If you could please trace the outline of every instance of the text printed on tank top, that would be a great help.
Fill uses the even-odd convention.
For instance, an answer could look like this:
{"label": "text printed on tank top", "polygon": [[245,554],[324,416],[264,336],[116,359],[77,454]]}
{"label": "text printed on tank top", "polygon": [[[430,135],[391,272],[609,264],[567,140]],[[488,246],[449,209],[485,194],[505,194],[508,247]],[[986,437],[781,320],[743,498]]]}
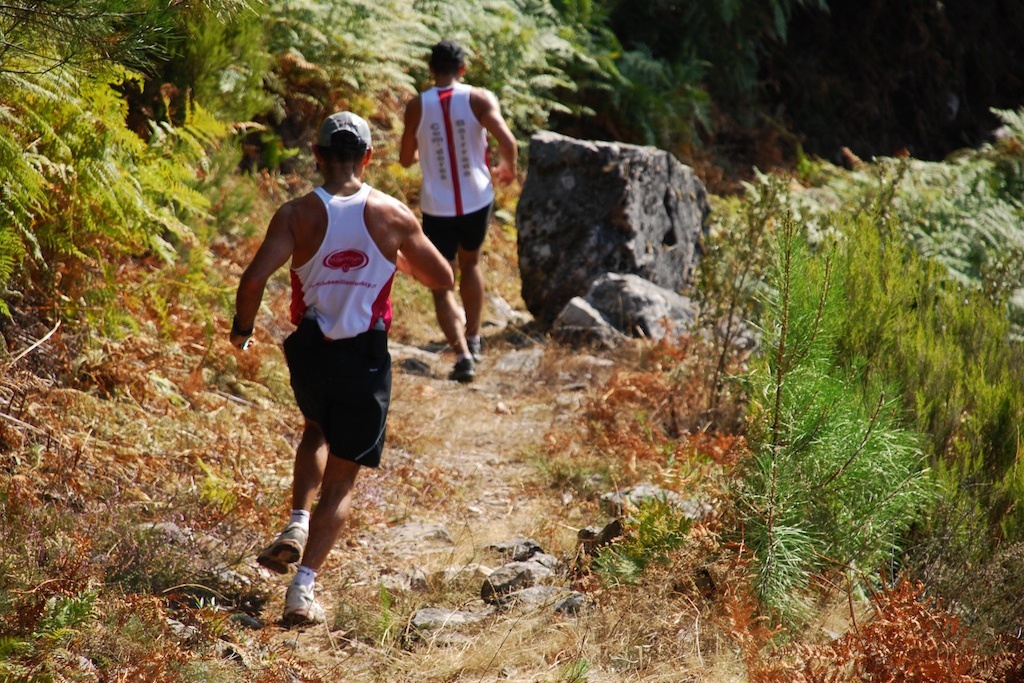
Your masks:
{"label": "text printed on tank top", "polygon": [[474,88],[457,82],[450,86],[431,88],[423,93],[421,118],[416,133],[423,179],[421,197],[421,208],[424,213],[436,216],[453,216],[464,215],[478,210],[494,201],[488,160],[487,132],[472,110],[471,97]]}

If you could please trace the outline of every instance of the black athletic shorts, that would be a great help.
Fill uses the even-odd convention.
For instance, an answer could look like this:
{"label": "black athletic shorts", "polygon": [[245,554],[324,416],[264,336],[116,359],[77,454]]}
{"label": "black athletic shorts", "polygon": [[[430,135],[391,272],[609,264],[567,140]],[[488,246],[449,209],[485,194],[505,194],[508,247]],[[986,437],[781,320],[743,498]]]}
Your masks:
{"label": "black athletic shorts", "polygon": [[458,247],[468,251],[475,251],[481,248],[486,236],[493,204],[489,204],[480,210],[459,216],[443,217],[423,214],[423,231],[446,259],[450,261],[455,260]]}
{"label": "black athletic shorts", "polygon": [[351,339],[331,340],[325,339],[315,319],[304,319],[297,329],[284,340],[284,350],[296,401],[304,416],[321,428],[332,455],[370,467],[379,466],[384,442],[391,390],[391,360],[387,347],[387,334],[384,330],[367,332]]}

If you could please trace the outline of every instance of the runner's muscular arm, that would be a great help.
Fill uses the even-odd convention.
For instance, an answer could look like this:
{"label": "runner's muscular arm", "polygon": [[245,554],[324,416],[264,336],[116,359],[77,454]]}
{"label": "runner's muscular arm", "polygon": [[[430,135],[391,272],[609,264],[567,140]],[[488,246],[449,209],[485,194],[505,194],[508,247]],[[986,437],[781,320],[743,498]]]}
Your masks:
{"label": "runner's muscular arm", "polygon": [[515,138],[501,114],[499,104],[494,94],[484,88],[474,88],[471,94],[471,106],[479,122],[497,141],[499,154],[501,161],[492,171],[497,181],[502,184],[510,183],[517,178],[517,168],[518,146]]}
{"label": "runner's muscular arm", "polygon": [[[296,207],[296,202],[288,202],[273,215],[264,240],[253,259],[241,276],[236,296],[236,320],[238,328],[243,330],[252,329],[264,293],[265,287],[271,275],[288,261],[295,249],[295,240],[291,225]],[[241,348],[248,337],[232,334],[231,343]]]}
{"label": "runner's muscular arm", "polygon": [[401,141],[399,162],[402,166],[408,168],[418,160],[417,140],[416,133],[421,117],[421,101],[419,95],[407,104],[404,116],[404,129]]}
{"label": "runner's muscular arm", "polygon": [[417,222],[415,226],[415,231],[411,231],[403,242],[397,255],[396,264],[401,271],[411,275],[431,290],[450,289],[455,286],[454,275],[451,266],[425,235]]}

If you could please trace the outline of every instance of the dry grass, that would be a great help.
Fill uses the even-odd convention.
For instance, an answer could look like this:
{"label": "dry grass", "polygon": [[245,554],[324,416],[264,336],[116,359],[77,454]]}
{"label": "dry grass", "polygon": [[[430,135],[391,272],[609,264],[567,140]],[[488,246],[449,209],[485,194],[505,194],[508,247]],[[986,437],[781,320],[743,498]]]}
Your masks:
{"label": "dry grass", "polygon": [[[608,353],[559,347],[529,328],[494,320],[485,329],[487,355],[478,382],[466,387],[445,380],[451,357],[437,356],[429,377],[396,372],[388,446],[382,468],[360,474],[351,522],[317,579],[331,618],[327,626],[286,632],[275,625],[287,580],[257,570],[252,557],[287,515],[292,458],[301,423],[291,397],[279,344],[289,331],[287,281],[279,276],[270,284],[252,350],[240,354],[227,344],[228,312],[214,306],[200,311],[170,284],[188,274],[158,271],[142,263],[122,270],[125,295],[119,312],[139,324],[125,335],[84,339],[63,328],[18,359],[52,328],[26,315],[3,329],[13,354],[0,362],[0,635],[0,678],[15,680],[284,681],[656,681],[835,680],[854,671],[865,680],[1021,680],[1024,650],[1017,640],[987,650],[965,636],[955,619],[907,583],[878,595],[875,615],[830,644],[811,634],[781,634],[760,618],[748,588],[749,575],[729,517],[730,476],[746,451],[742,427],[744,397],[736,386],[713,386],[719,351],[694,338],[659,345],[639,341]],[[589,605],[575,618],[542,609],[510,608],[446,637],[422,637],[408,627],[415,610],[429,606],[480,609],[479,579],[446,583],[433,579],[417,590],[381,590],[382,579],[420,571],[428,578],[451,566],[501,564],[489,544],[528,536],[565,563],[558,583],[585,592]],[[577,530],[608,521],[597,504],[601,493],[639,482],[651,482],[690,498],[715,502],[717,515],[690,526],[684,542],[630,583],[608,581],[578,549]],[[395,287],[395,342],[434,351],[442,348],[428,292],[401,277]],[[490,290],[521,309],[514,231],[496,221],[483,253]],[[236,281],[260,234],[222,236],[210,248],[214,266],[228,284]],[[394,531],[407,522],[443,525],[451,541],[398,543]],[[535,367],[501,371],[498,359],[518,351],[537,353]],[[245,614],[263,619],[263,627],[251,631],[235,620]],[[501,198],[506,215],[512,213],[513,190]],[[899,679],[900,668],[912,666],[920,677]]]}

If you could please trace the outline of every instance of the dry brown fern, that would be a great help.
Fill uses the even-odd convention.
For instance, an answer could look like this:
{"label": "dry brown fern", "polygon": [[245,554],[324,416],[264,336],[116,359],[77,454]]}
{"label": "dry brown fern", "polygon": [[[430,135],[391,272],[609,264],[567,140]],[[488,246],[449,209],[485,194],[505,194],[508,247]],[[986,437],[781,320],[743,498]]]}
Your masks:
{"label": "dry brown fern", "polygon": [[868,681],[874,683],[918,682],[923,683],[968,683],[1024,680],[1024,645],[1017,639],[1004,643],[998,655],[983,655],[982,644],[968,637],[958,618],[945,610],[941,603],[926,596],[923,584],[903,580],[875,596],[875,617],[870,622],[832,642],[819,645],[796,644],[776,650],[764,660],[753,662],[750,668],[751,681],[757,683],[830,683],[847,680]]}

